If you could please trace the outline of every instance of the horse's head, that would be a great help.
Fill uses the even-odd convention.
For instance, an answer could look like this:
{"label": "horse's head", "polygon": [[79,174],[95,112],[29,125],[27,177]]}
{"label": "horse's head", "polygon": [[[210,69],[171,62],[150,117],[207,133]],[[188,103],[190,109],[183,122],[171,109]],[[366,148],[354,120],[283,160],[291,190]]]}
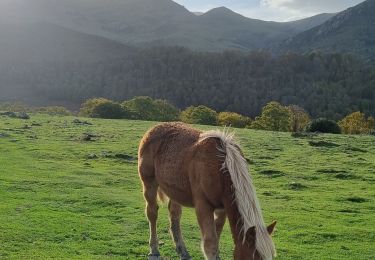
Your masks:
{"label": "horse's head", "polygon": [[[237,260],[264,260],[259,253],[256,248],[256,237],[257,235],[254,226],[247,231],[246,236],[245,242],[241,239],[238,240],[235,246],[234,255],[234,259]],[[276,221],[275,220],[272,224],[267,227],[268,235],[271,236],[273,232],[276,225]]]}

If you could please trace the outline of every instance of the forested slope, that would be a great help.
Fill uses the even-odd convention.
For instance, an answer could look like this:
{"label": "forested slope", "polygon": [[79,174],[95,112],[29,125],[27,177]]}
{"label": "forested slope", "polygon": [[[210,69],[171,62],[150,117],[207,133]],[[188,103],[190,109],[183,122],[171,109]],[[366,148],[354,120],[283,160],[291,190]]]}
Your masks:
{"label": "forested slope", "polygon": [[181,108],[191,105],[204,104],[221,111],[228,110],[252,116],[259,114],[261,107],[271,100],[279,101],[285,105],[296,104],[303,107],[315,117],[326,116],[335,119],[341,118],[350,112],[360,110],[369,114],[375,114],[375,68],[349,55],[315,53],[307,55],[290,54],[274,57],[265,52],[242,53],[238,52],[208,53],[200,53],[177,47],[175,48],[154,48],[132,52],[128,57],[92,63],[81,62],[46,65],[25,66],[16,71],[1,71],[3,79],[7,79],[8,87],[16,83],[46,99],[73,100],[78,104],[86,98],[102,96],[118,100],[128,99],[135,96],[144,95],[166,99]]}

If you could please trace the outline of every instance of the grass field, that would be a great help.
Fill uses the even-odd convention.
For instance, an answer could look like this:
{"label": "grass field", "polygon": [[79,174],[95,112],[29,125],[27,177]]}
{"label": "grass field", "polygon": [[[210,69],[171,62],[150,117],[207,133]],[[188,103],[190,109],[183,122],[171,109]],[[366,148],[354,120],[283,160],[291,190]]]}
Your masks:
{"label": "grass field", "polygon": [[[44,115],[32,115],[30,120],[13,119],[0,115],[0,258],[21,259],[103,259],[108,258],[131,259],[146,259],[148,252],[148,223],[145,217],[141,186],[137,174],[137,145],[143,133],[155,123],[135,121],[87,119],[92,125],[73,123],[74,117],[52,117]],[[250,160],[251,173],[255,183],[267,224],[276,219],[278,223],[274,238],[278,253],[278,259],[375,259],[375,136],[318,135],[310,137],[293,137],[288,133],[277,133],[249,130],[237,130],[246,157]],[[183,230],[187,245],[194,259],[201,259],[199,229],[192,209],[184,209]],[[159,225],[160,249],[165,259],[177,259],[168,230],[167,206],[160,208]],[[232,259],[232,242],[227,226],[220,243],[222,259]],[[87,133],[92,134],[91,141],[84,141]]]}

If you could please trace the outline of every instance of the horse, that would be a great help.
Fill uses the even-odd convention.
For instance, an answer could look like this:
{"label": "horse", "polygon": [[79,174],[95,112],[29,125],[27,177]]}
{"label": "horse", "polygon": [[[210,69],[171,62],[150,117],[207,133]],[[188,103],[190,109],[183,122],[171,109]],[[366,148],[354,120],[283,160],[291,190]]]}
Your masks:
{"label": "horse", "polygon": [[234,244],[233,256],[235,260],[272,259],[277,255],[271,236],[275,227],[276,221],[266,228],[261,210],[252,181],[248,171],[248,164],[233,134],[222,131],[200,131],[182,123],[162,123],[150,129],[143,137],[140,143],[138,153],[138,172],[143,185],[143,193],[146,204],[146,215],[149,222],[150,236],[149,243],[150,249],[149,260],[157,260],[161,258],[158,246],[157,230],[158,204],[158,199],[168,203],[170,230],[180,259],[184,260],[191,259],[183,239],[180,226],[180,221],[183,207],[194,207],[200,229],[202,240],[202,250],[206,260],[219,260],[219,239],[225,223],[228,218]]}

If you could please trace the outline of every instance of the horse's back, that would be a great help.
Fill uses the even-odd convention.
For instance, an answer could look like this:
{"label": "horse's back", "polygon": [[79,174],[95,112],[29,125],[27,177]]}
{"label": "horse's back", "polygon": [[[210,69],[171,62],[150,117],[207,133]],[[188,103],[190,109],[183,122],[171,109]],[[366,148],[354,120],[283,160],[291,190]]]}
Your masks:
{"label": "horse's back", "polygon": [[[195,195],[200,194],[205,197],[213,204],[220,204],[220,195],[222,190],[220,176],[219,174],[222,161],[218,156],[218,152],[217,147],[219,144],[218,140],[212,139],[201,141],[199,139],[202,132],[181,123],[163,123],[152,128],[146,133],[141,142],[139,152],[140,163],[144,165],[148,169],[148,173],[143,174],[150,174],[155,178],[159,186],[167,196],[185,206],[193,206],[194,202],[193,194]],[[151,167],[153,172],[151,173]]]}

